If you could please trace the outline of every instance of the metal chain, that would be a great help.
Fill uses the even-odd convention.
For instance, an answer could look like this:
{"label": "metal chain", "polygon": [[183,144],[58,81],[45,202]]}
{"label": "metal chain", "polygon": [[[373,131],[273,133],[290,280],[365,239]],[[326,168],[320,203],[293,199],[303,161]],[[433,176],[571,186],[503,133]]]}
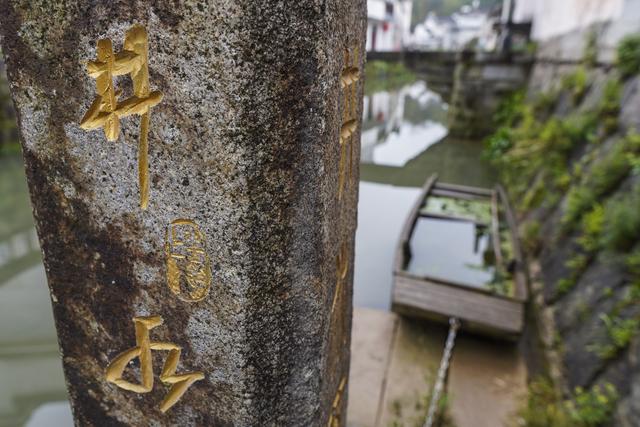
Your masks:
{"label": "metal chain", "polygon": [[428,413],[427,417],[424,424],[424,427],[432,427],[440,398],[449,366],[452,353],[457,333],[460,327],[460,321],[456,318],[450,318],[449,321],[450,326],[443,354],[437,376],[436,382],[434,386]]}

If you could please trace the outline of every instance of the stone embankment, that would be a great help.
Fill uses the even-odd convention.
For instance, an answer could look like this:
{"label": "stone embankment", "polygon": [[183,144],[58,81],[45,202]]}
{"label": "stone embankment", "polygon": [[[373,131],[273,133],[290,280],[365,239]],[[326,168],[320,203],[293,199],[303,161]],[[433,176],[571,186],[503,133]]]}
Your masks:
{"label": "stone embankment", "polygon": [[539,46],[526,93],[517,94],[504,101],[496,116],[500,126],[487,141],[487,153],[497,165],[520,216],[522,238],[529,255],[534,299],[532,315],[539,329],[531,334],[531,349],[544,348],[541,352],[531,351],[533,379],[528,407],[522,410],[522,416],[543,419],[548,424],[530,423],[526,425],[577,426],[640,426],[640,231],[640,49],[640,38],[632,35],[611,44],[613,27],[601,26],[585,32],[567,35]]}

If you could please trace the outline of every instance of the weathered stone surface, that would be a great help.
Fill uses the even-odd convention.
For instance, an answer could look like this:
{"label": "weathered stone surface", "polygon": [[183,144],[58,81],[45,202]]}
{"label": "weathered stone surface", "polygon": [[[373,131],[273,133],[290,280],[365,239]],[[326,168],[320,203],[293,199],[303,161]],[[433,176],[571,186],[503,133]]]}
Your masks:
{"label": "weathered stone surface", "polygon": [[[564,298],[562,302],[563,309],[557,312],[556,323],[558,330],[562,333],[579,330],[585,319],[591,317],[598,313],[605,313],[612,307],[611,294],[626,284],[623,261],[614,262],[612,255],[606,254],[592,260],[590,264],[581,276],[579,281],[576,285]],[[622,293],[622,299],[626,293],[626,288]]]}
{"label": "weathered stone surface", "polygon": [[[544,42],[539,50],[528,88],[529,96],[533,99],[541,92],[558,95],[552,108],[553,116],[561,120],[584,113],[598,113],[602,105],[605,86],[610,81],[619,80],[622,85],[618,126],[609,136],[602,135],[596,148],[592,142],[579,142],[571,154],[566,170],[570,171],[579,162],[583,162],[583,168],[578,179],[573,180],[569,189],[565,191],[554,209],[542,207],[527,213],[527,217],[540,223],[541,250],[538,259],[540,266],[540,278],[545,284],[534,288],[534,297],[538,306],[542,335],[550,373],[558,385],[570,395],[579,386],[589,390],[594,386],[610,383],[615,387],[619,396],[616,406],[616,415],[606,425],[626,427],[640,425],[640,414],[638,400],[640,336],[632,331],[630,340],[613,347],[615,331],[606,325],[604,319],[626,320],[639,318],[640,307],[629,300],[635,280],[625,262],[629,252],[606,248],[588,255],[577,240],[585,233],[582,224],[577,222],[572,232],[565,233],[561,224],[569,202],[567,195],[596,170],[594,166],[608,156],[620,143],[629,130],[638,128],[638,108],[640,102],[637,76],[623,80],[615,68],[599,63],[595,68],[579,63],[587,32],[565,36]],[[637,187],[637,176],[631,175],[595,200],[607,210],[611,201],[629,199]],[[588,74],[588,86],[584,97],[576,103],[569,90],[560,91],[563,77],[581,69]],[[588,256],[588,265],[574,277],[575,283],[567,293],[558,291],[558,280],[573,275],[566,263],[580,253]],[[611,61],[614,45],[598,38],[599,61]],[[604,26],[601,31],[609,33],[609,26]],[[604,218],[610,219],[608,211]]]}
{"label": "weathered stone surface", "polygon": [[450,134],[455,137],[480,139],[491,133],[494,124],[493,115],[504,97],[524,87],[528,77],[531,63],[529,58],[520,58],[516,60],[510,60],[497,55],[482,55],[464,51],[458,58],[453,75],[453,82],[448,120],[450,129]]}
{"label": "weathered stone surface", "polygon": [[[15,2],[1,0],[0,29],[12,94],[16,106],[33,206],[43,252],[71,403],[77,425],[326,425],[332,412],[344,420],[347,390],[331,409],[340,383],[348,374],[353,236],[355,228],[359,145],[355,144],[343,195],[339,200],[340,131],[349,107],[356,123],[352,141],[359,141],[361,78],[354,83],[352,108],[346,103],[340,77],[345,67],[362,70],[365,18],[365,1],[309,0],[278,2],[242,0],[166,2],[150,1],[45,1]],[[149,39],[150,90],[160,90],[165,98],[151,110],[149,137],[150,199],[148,210],[140,210],[136,173],[140,116],[123,117],[118,142],[108,142],[101,129],[88,132],[78,126],[95,96],[96,84],[85,68],[86,61],[95,60],[97,39],[110,38],[115,52],[121,51],[126,32],[134,23],[145,25]],[[166,352],[154,351],[155,387],[145,395],[124,390],[105,380],[105,368],[119,353],[136,345],[132,317],[160,315],[165,323],[150,331],[151,340],[171,342],[183,347],[177,372],[202,371],[205,378],[191,385],[179,402],[163,414],[158,408],[168,389],[158,378]],[[167,227],[178,218],[190,219],[201,229],[213,276],[212,288],[201,302],[189,302],[179,299],[167,286],[164,246]],[[133,93],[128,75],[114,79],[126,99]],[[135,358],[124,378],[137,383],[140,364]],[[343,246],[342,265],[346,265],[345,279],[338,285],[337,259]]]}

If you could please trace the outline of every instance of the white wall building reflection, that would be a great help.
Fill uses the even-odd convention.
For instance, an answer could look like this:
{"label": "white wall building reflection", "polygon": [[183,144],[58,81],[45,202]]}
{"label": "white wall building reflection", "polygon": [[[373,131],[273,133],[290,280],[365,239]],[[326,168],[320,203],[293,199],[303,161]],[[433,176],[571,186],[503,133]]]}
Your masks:
{"label": "white wall building reflection", "polygon": [[439,95],[428,89],[427,85],[422,80],[395,90],[381,91],[365,95],[364,99],[361,162],[391,166],[400,167],[446,136],[447,130],[444,123],[447,105],[442,101]]}

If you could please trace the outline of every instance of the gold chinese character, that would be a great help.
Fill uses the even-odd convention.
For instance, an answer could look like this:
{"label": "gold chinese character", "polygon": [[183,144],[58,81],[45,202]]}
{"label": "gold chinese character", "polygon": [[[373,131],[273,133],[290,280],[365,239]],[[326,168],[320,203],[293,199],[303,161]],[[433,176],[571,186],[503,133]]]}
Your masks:
{"label": "gold chinese character", "polygon": [[339,294],[341,293],[344,281],[347,275],[349,268],[349,260],[348,245],[345,243],[343,243],[337,256],[336,257],[336,268],[337,280],[336,287],[332,304],[331,312],[332,314],[334,310],[338,299]]}
{"label": "gold chinese character", "polygon": [[345,65],[342,71],[340,80],[345,102],[343,110],[343,118],[340,133],[340,147],[341,153],[339,167],[339,184],[338,199],[341,199],[346,179],[348,164],[349,182],[351,185],[353,181],[353,136],[357,128],[358,122],[356,116],[357,83],[360,78],[360,72],[357,66],[358,62],[358,50],[356,47],[353,57],[353,65],[350,64],[349,52],[345,51]]}
{"label": "gold chinese character", "polygon": [[172,222],[167,230],[165,249],[167,268],[167,281],[169,289],[182,300],[190,302],[196,302],[205,298],[209,291],[212,281],[211,264],[205,248],[205,238],[199,228],[191,219],[177,219]]}
{"label": "gold chinese character", "polygon": [[[138,154],[138,173],[140,193],[140,205],[142,209],[147,209],[149,197],[148,158],[148,131],[150,120],[150,109],[162,100],[163,94],[159,91],[150,92],[149,81],[147,32],[143,26],[136,24],[126,32],[123,51],[114,54],[111,40],[107,39],[97,40],[97,59],[87,63],[88,74],[96,80],[97,96],[81,121],[80,127],[86,130],[96,129],[102,127],[108,141],[116,141],[120,132],[120,118],[132,115],[141,115],[140,134]],[[130,75],[133,83],[133,96],[123,101],[118,101],[119,92],[114,89],[113,78],[120,75]]]}
{"label": "gold chinese character", "polygon": [[343,377],[340,383],[334,399],[331,411],[331,414],[328,422],[327,427],[340,427],[341,411],[341,403],[342,397],[346,383],[346,377]]}
{"label": "gold chinese character", "polygon": [[[164,322],[160,316],[151,316],[149,317],[134,317],[136,340],[136,346],[121,353],[108,365],[106,372],[106,379],[120,388],[138,393],[147,393],[152,391],[154,380],[151,350],[169,351],[159,379],[164,383],[172,386],[160,406],[160,410],[164,413],[176,403],[193,383],[206,378],[202,372],[191,372],[175,374],[181,353],[181,346],[168,342],[158,342],[150,341],[149,331]],[[128,363],[139,357],[142,381],[140,385],[123,379],[123,374]]]}

